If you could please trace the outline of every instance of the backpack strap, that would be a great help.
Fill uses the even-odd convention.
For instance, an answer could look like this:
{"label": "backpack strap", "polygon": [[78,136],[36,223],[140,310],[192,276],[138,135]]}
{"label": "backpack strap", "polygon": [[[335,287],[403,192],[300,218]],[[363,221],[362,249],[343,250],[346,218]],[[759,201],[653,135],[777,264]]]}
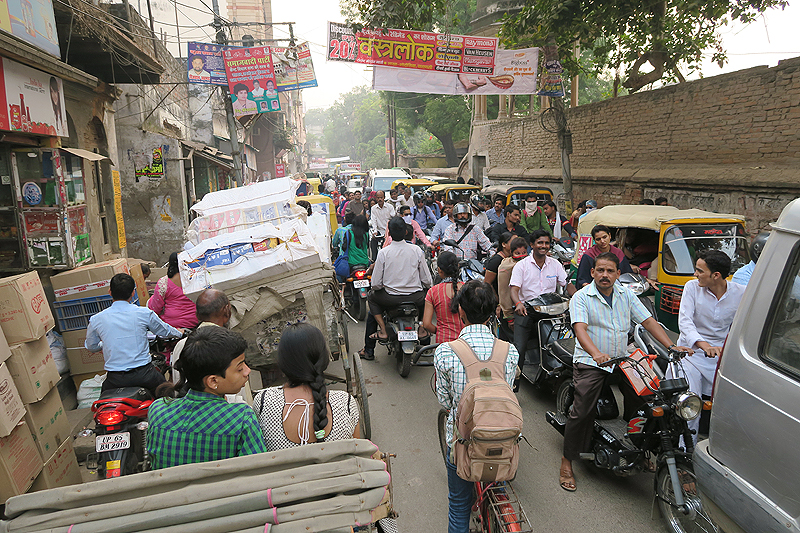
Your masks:
{"label": "backpack strap", "polygon": [[[492,356],[486,360],[480,360],[466,341],[460,338],[447,343],[459,359],[466,372],[467,384],[481,379],[481,371],[486,368],[494,372],[499,372],[499,374],[505,381],[505,361],[508,354],[508,349],[506,345],[505,357],[502,357],[502,365],[495,357],[495,351],[498,350],[496,340],[493,347]],[[502,354],[498,352],[498,360]]]}
{"label": "backpack strap", "polygon": [[499,363],[505,371],[505,368],[510,349],[510,343],[495,338],[491,355],[490,360]]}

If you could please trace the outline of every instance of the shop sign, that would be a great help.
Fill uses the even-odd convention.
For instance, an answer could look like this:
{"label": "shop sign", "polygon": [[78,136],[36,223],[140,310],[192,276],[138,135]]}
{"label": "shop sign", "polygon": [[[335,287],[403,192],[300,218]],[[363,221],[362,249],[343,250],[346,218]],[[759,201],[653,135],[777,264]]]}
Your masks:
{"label": "shop sign", "polygon": [[19,38],[59,58],[61,57],[52,1],[48,0],[0,0],[0,30]]}
{"label": "shop sign", "polygon": [[237,118],[250,115],[275,111],[280,111],[280,104],[277,91],[272,59],[269,47],[255,47],[251,48],[240,48],[224,50],[223,55],[233,107],[234,113]]}
{"label": "shop sign", "polygon": [[114,205],[118,235],[118,242],[120,249],[125,248],[127,245],[122,208],[121,197],[121,183],[120,172],[115,170],[112,173]]}
{"label": "shop sign", "polygon": [[275,174],[276,178],[280,178],[285,177],[285,164],[283,163],[276,163],[275,166]]}
{"label": "shop sign", "polygon": [[318,86],[308,43],[303,43],[294,48],[297,57],[293,57],[291,48],[271,47],[277,91],[281,92]]}
{"label": "shop sign", "polygon": [[63,83],[61,79],[5,58],[0,58],[1,71],[0,88],[0,130],[13,131],[45,135],[67,137],[68,133],[64,98]]}
{"label": "shop sign", "polygon": [[194,84],[205,84],[225,86],[228,84],[224,61],[222,55],[223,46],[212,44],[196,42],[189,42],[187,60],[188,82]]}
{"label": "shop sign", "polygon": [[26,234],[59,234],[59,215],[55,212],[49,212],[25,210],[23,213],[25,224]]}

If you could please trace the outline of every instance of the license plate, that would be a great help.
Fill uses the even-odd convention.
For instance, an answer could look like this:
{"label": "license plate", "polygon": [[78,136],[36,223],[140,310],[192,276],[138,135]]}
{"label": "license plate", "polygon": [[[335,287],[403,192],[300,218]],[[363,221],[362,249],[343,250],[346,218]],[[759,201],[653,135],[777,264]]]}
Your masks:
{"label": "license plate", "polygon": [[105,435],[100,435],[96,437],[96,452],[105,452],[115,450],[130,448],[130,432],[122,432],[118,433]]}
{"label": "license plate", "polygon": [[353,283],[354,288],[365,288],[370,286],[370,280],[354,280]]}
{"label": "license plate", "polygon": [[397,335],[399,341],[418,341],[418,335],[417,331],[398,331]]}

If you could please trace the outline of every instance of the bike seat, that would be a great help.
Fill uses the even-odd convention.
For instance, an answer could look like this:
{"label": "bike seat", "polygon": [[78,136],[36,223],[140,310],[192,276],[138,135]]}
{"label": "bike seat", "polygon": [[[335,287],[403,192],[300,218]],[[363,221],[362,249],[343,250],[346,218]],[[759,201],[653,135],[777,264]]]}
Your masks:
{"label": "bike seat", "polygon": [[575,337],[571,338],[557,339],[552,344],[553,354],[564,364],[570,366],[572,365],[572,360],[575,347]]}
{"label": "bike seat", "polygon": [[153,397],[149,390],[139,387],[126,387],[122,388],[110,389],[101,393],[99,400],[105,400],[119,398],[124,398],[142,401],[153,399]]}
{"label": "bike seat", "polygon": [[351,272],[359,271],[360,270],[364,271],[367,270],[368,266],[369,265],[354,265],[352,266],[351,267]]}
{"label": "bike seat", "polygon": [[385,312],[388,317],[391,318],[399,316],[413,316],[418,314],[418,309],[416,305],[412,302],[402,302],[396,307],[391,309],[387,309]]}

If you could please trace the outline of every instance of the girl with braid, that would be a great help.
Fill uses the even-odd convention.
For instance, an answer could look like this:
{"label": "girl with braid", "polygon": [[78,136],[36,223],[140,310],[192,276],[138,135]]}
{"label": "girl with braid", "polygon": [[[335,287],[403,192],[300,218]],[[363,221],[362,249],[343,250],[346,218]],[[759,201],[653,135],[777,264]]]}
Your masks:
{"label": "girl with braid", "polygon": [[255,395],[253,404],[262,432],[267,451],[271,451],[330,440],[341,440],[359,437],[359,410],[355,399],[345,390],[327,390],[323,374],[328,365],[330,354],[325,336],[319,329],[309,323],[297,323],[285,327],[278,346],[278,366],[288,380],[285,385],[263,389]]}
{"label": "girl with braid", "polygon": [[[437,260],[438,274],[442,278],[442,282],[432,287],[428,292],[425,299],[425,306],[423,316],[423,326],[428,332],[436,334],[436,342],[441,343],[453,341],[457,339],[463,326],[459,317],[457,304],[453,307],[453,302],[458,290],[463,284],[458,282],[459,260],[453,252],[440,252]],[[436,324],[432,324],[434,315],[436,316]]]}

